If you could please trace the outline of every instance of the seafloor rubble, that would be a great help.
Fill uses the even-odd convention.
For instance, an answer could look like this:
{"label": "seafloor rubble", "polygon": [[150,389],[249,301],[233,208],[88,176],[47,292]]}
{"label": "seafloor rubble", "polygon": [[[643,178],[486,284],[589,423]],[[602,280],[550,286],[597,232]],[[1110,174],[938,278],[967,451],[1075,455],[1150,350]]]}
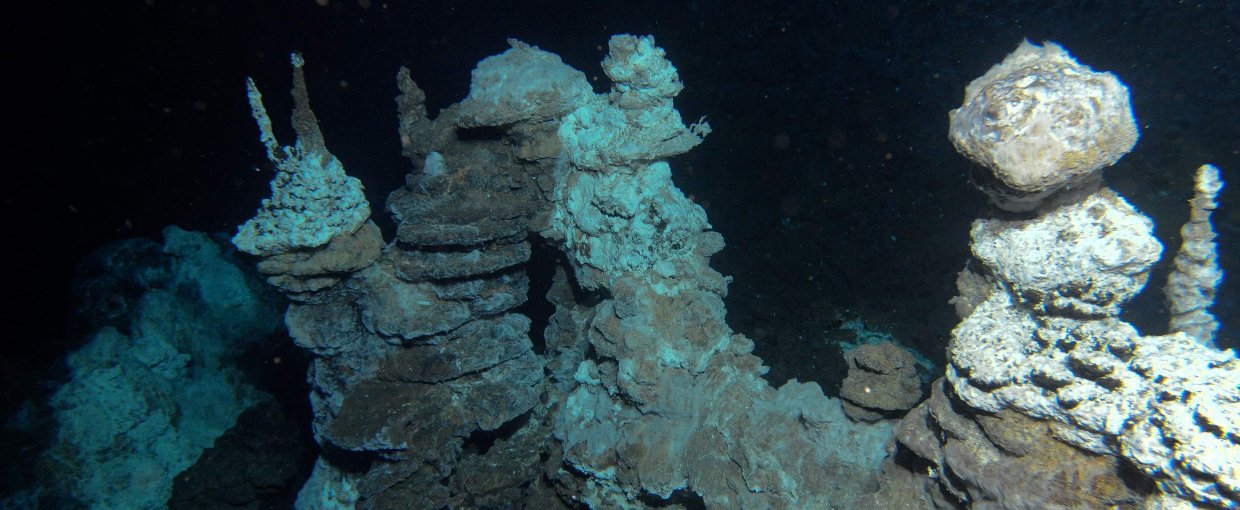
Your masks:
{"label": "seafloor rubble", "polygon": [[[245,353],[276,337],[283,299],[264,284],[228,246],[227,240],[170,226],[163,231],[163,244],[144,239],[130,239],[106,245],[82,263],[75,291],[77,305],[75,322],[83,331],[86,343],[66,357],[67,379],[53,391],[45,405],[31,405],[4,430],[34,439],[50,430],[44,450],[22,461],[31,472],[29,484],[0,500],[0,508],[53,508],[148,509],[166,508],[174,486],[174,477],[191,466],[250,407],[271,398],[246,377],[239,364]],[[238,495],[238,501],[249,502],[255,498]]]}
{"label": "seafloor rubble", "polygon": [[840,388],[841,404],[846,414],[853,419],[870,421],[888,418],[898,418],[922,399],[921,381],[916,368],[916,361],[913,354],[890,342],[862,345],[844,353],[850,369]]}
{"label": "seafloor rubble", "polygon": [[[277,173],[271,198],[236,237],[237,247],[263,258],[259,269],[293,300],[285,319],[296,342],[316,355],[309,374],[321,455],[298,500],[298,508],[574,507],[851,508],[933,507],[1070,508],[1117,505],[1163,508],[1238,504],[1240,371],[1233,353],[1210,348],[1210,328],[1145,337],[1117,318],[1123,304],[1145,285],[1162,248],[1150,234],[1152,223],[1102,184],[1099,171],[1130,149],[1136,137],[1125,87],[1113,76],[1080,66],[1059,47],[1026,45],[969,88],[966,105],[952,115],[952,142],[985,167],[973,176],[1002,211],[974,224],[974,270],[962,277],[961,323],[952,336],[947,377],[932,384],[931,398],[910,412],[892,435],[891,421],[855,422],[813,382],[769,387],[751,341],[727,327],[722,300],[729,280],[709,267],[708,257],[724,245],[701,209],[673,186],[666,158],[690,150],[711,130],[704,121],[685,126],[671,101],[684,87],[652,37],[613,36],[602,68],[612,82],[609,92],[595,93],[584,76],[554,55],[514,40],[510,50],[478,63],[467,98],[430,118],[422,93],[405,70],[398,74],[400,139],[415,168],[385,207],[399,225],[394,240],[384,243],[356,182],[327,150],[309,108],[299,57],[294,56],[295,145],[277,144],[256,87],[250,89],[253,110]],[[864,351],[849,356],[858,376],[848,391],[849,405],[871,420],[907,407],[922,396],[910,356]],[[546,298],[555,308],[540,336],[519,308],[530,296],[525,265],[534,242],[550,244],[564,255]],[[1177,295],[1212,297],[1212,235],[1199,227]],[[904,393],[866,401],[873,389],[904,388]],[[1208,224],[1210,196],[1193,217]],[[1201,298],[1182,312],[1204,311]],[[875,476],[885,455],[881,491]]]}

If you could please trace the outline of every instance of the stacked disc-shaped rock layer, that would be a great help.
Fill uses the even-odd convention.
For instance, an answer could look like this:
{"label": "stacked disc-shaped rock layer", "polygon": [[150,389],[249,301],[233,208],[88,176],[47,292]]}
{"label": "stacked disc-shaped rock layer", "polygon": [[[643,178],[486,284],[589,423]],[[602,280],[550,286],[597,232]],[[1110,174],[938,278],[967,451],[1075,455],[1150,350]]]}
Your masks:
{"label": "stacked disc-shaped rock layer", "polygon": [[[390,194],[388,208],[399,222],[396,241],[385,252],[384,258],[399,279],[447,301],[472,300],[479,304],[470,307],[470,318],[497,314],[524,303],[527,280],[518,266],[530,259],[531,248],[527,240],[528,220],[539,200],[527,186],[521,166],[495,155],[504,146],[494,142],[456,142],[442,153],[436,152],[424,159],[437,162],[435,169],[426,164],[420,174],[410,176],[407,185]],[[451,310],[440,314],[452,315]]]}
{"label": "stacked disc-shaped rock layer", "polygon": [[[529,282],[522,266],[530,257],[528,218],[540,203],[521,167],[497,155],[508,150],[499,142],[456,142],[431,157],[437,167],[412,174],[405,185],[390,195],[387,208],[398,222],[396,241],[387,246],[374,268],[358,274],[348,298],[356,314],[332,313],[330,317],[350,316],[370,346],[331,358],[335,362],[316,364],[316,383],[337,389],[338,398],[321,400],[324,408],[331,409],[330,417],[319,422],[320,437],[335,447],[369,456],[377,461],[364,476],[332,473],[358,489],[358,508],[381,508],[414,493],[420,506],[440,507],[461,496],[446,489],[457,475],[486,478],[490,475],[458,466],[477,455],[464,449],[465,440],[479,431],[493,432],[532,409],[539,399],[544,362],[534,353],[529,337],[530,319],[511,311],[526,300]],[[535,471],[517,477],[533,478]]]}

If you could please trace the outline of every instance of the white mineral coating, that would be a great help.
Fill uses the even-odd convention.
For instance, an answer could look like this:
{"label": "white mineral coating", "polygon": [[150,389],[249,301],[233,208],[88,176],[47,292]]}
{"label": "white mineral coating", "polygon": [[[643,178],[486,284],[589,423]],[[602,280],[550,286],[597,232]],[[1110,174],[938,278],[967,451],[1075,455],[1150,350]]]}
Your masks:
{"label": "white mineral coating", "polygon": [[358,490],[346,474],[320,457],[316,462],[310,477],[300,490],[294,505],[295,510],[348,510],[355,509],[360,496]]}
{"label": "white mineral coating", "polygon": [[584,104],[595,95],[584,73],[563,63],[559,56],[513,39],[509,39],[510,49],[501,54],[483,59],[473,71],[470,92],[467,98],[460,103],[459,123],[462,127],[499,126],[523,122],[540,122],[560,117]]}
{"label": "white mineral coating", "polygon": [[1067,186],[1085,181],[1098,170],[1114,163],[1134,146],[1138,136],[1127,89],[1113,74],[1096,72],[1080,64],[1058,45],[1048,42],[1041,47],[1024,41],[1012,54],[967,86],[963,105],[950,113],[950,138],[959,152],[992,172],[993,179],[980,179],[978,183],[999,207],[1015,211],[1031,211],[1044,198]]}
{"label": "white mineral coating", "polygon": [[[1131,326],[1111,318],[1118,314],[1121,305],[1139,291],[1147,279],[1149,269],[1157,260],[1162,248],[1152,235],[1152,223],[1111,191],[1103,190],[1075,203],[1063,205],[1033,220],[1009,221],[994,219],[976,221],[971,233],[973,253],[997,279],[998,288],[955,328],[948,350],[949,376],[959,395],[976,408],[992,412],[1011,406],[1037,418],[1054,418],[1086,427],[1093,433],[1117,433],[1120,423],[1110,417],[1129,415],[1130,406],[1112,401],[1104,394],[1113,390],[1105,386],[1116,376],[1115,360],[1105,357],[1104,345],[1129,345],[1138,334]],[[1067,405],[1082,413],[1073,416],[1062,408]]]}
{"label": "white mineral coating", "polygon": [[648,36],[642,37],[618,36],[609,39],[609,52],[602,64],[605,73],[613,83],[613,91],[624,98],[618,101],[623,108],[645,108],[675,97],[683,88],[676,69],[665,57],[665,51],[655,45],[654,37]]}
{"label": "white mineral coating", "polygon": [[164,230],[164,251],[171,259],[169,280],[145,290],[131,310],[124,335],[111,325],[93,333],[84,347],[65,356],[69,378],[48,400],[58,422],[54,440],[39,461],[54,469],[60,491],[94,509],[162,509],[171,495],[175,475],[188,468],[261,396],[232,365],[234,358],[250,344],[269,335],[279,324],[277,305],[265,298],[207,235],[171,227]]}
{"label": "white mineral coating", "polygon": [[1170,335],[1145,337],[1138,343],[1131,367],[1157,378],[1146,393],[1149,405],[1140,407],[1119,439],[1121,453],[1157,482],[1163,492],[1221,508],[1235,508],[1240,505],[1240,362],[1233,351],[1220,351],[1195,341],[1183,332]]}
{"label": "white mineral coating", "polygon": [[1182,331],[1206,345],[1212,345],[1219,326],[1218,321],[1207,309],[1214,304],[1216,290],[1224,275],[1217,262],[1216,234],[1210,222],[1211,213],[1217,207],[1216,198],[1223,185],[1217,168],[1211,165],[1203,165],[1198,169],[1195,180],[1195,196],[1190,201],[1190,219],[1181,229],[1182,244],[1174,260],[1174,269],[1169,275],[1164,291],[1171,315],[1170,331]]}
{"label": "white mineral coating", "polygon": [[977,220],[972,229],[972,251],[977,258],[1014,293],[1017,299],[1029,305],[1035,313],[1094,317],[1116,315],[1123,304],[1141,290],[1147,281],[1150,267],[1160,259],[1162,246],[1153,235],[1153,223],[1114,192],[1103,190],[1075,203],[1063,205],[1035,219],[1026,221],[1008,221],[997,219]]}
{"label": "white mineral coating", "polygon": [[288,150],[289,157],[275,162],[277,166],[277,174],[271,183],[272,197],[264,200],[255,217],[245,222],[232,240],[237,248],[252,255],[268,257],[296,250],[317,248],[326,244],[337,236],[356,232],[369,219],[370,211],[360,180],[347,175],[341,162],[330,153],[302,152],[298,146]]}
{"label": "white mineral coating", "polygon": [[709,267],[707,258],[724,246],[720,236],[710,231],[705,212],[675,187],[665,158],[696,146],[708,129],[703,123],[686,128],[671,101],[681,87],[675,71],[651,38],[623,35],[612,37],[603,70],[615,81],[610,94],[597,96],[564,117],[557,132],[562,146],[548,237],[561,240],[577,274],[577,284],[609,296],[596,305],[570,313],[559,312],[553,323],[567,334],[585,330],[596,359],[581,361],[572,373],[576,388],[567,391],[561,411],[552,417],[555,434],[563,445],[564,463],[585,477],[579,499],[594,508],[645,508],[644,495],[669,497],[679,490],[696,492],[710,508],[847,508],[872,480],[890,433],[890,424],[853,424],[816,384],[792,381],[776,391],[763,380],[760,360],[752,355],[752,342],[726,327],[723,300],[727,280]]}
{"label": "white mineral coating", "polygon": [[[641,273],[654,268],[659,263],[668,264],[694,256],[700,233],[710,228],[705,211],[686,197],[672,182],[670,167],[664,162],[657,162],[634,174],[583,172],[573,173],[556,187],[556,206],[552,222],[553,227],[569,234],[565,236],[565,248],[579,264],[612,276],[627,272]],[[583,284],[592,287],[593,279],[582,274]]]}
{"label": "white mineral coating", "polygon": [[[1036,218],[979,220],[973,225],[971,250],[994,278],[994,290],[963,319],[949,342],[947,378],[959,398],[972,408],[992,413],[1008,409],[1050,422],[1054,438],[1099,454],[1122,455],[1152,479],[1160,490],[1147,500],[1147,508],[1240,507],[1240,364],[1232,351],[1218,351],[1180,331],[1164,336],[1141,336],[1133,326],[1116,318],[1123,304],[1142,289],[1161,253],[1151,222],[1108,188],[1086,193],[1098,181],[1092,176],[1127,152],[1138,138],[1125,87],[1113,76],[1078,65],[1060,46],[1037,47],[1026,42],[1004,61],[967,87],[965,105],[951,113],[951,137],[958,150],[994,173],[975,179],[999,207],[1018,212],[1038,210]],[[1199,172],[1191,222],[1185,227],[1184,276],[1168,294],[1188,311],[1204,310],[1220,275],[1208,267],[1216,255],[1208,217],[1220,184],[1209,166]],[[1080,191],[1044,205],[1043,199],[1074,186]]]}
{"label": "white mineral coating", "polygon": [[1003,292],[995,292],[953,331],[947,376],[956,394],[972,408],[992,413],[1009,408],[1035,418],[1052,420],[1054,437],[1096,454],[1121,454],[1157,482],[1162,491],[1177,498],[1230,508],[1240,503],[1236,498],[1240,487],[1240,364],[1233,351],[1220,351],[1201,344],[1182,333],[1143,337],[1130,325],[1113,318],[1085,321],[1060,317],[1035,317]]}
{"label": "white mineral coating", "polygon": [[[995,293],[980,305],[954,329],[947,353],[949,363],[947,377],[956,387],[957,394],[975,408],[990,412],[996,412],[1019,400],[1023,401],[1022,388],[1013,384],[1028,377],[1029,368],[1020,363],[1041,349],[1033,335],[1037,325],[1032,315],[1012,305],[1009,294]],[[955,384],[959,381],[968,384]]]}
{"label": "white mineral coating", "polygon": [[1096,453],[1124,455],[1157,483],[1166,502],[1190,501],[1228,508],[1237,506],[1240,463],[1240,365],[1233,352],[1216,350],[1181,333],[1163,336],[1141,336],[1132,326],[1115,318],[1124,302],[1140,290],[1161,249],[1151,234],[1152,224],[1111,191],[1102,190],[1079,201],[1058,207],[1030,220],[981,220],[973,227],[973,252],[996,278],[996,290],[955,328],[949,345],[947,378],[958,396],[971,407],[990,413],[1012,408],[1028,416],[1053,421],[1052,432],[1055,438]]}
{"label": "white mineral coating", "polygon": [[441,153],[433,151],[427,154],[423,168],[423,175],[427,177],[440,177],[447,173],[447,167],[444,159]]}
{"label": "white mineral coating", "polygon": [[603,62],[604,71],[615,80],[610,96],[599,96],[563,118],[559,133],[568,160],[579,167],[603,171],[626,171],[630,164],[642,164],[686,152],[699,144],[710,131],[709,123],[701,122],[686,127],[671,100],[682,88],[675,67],[664,58],[664,50],[654,46],[654,39],[649,36],[639,38],[631,35],[612,36],[609,44],[610,52]]}
{"label": "white mineral coating", "polygon": [[1069,318],[1036,317],[1004,292],[995,292],[954,330],[947,354],[949,362],[947,377],[957,395],[973,408],[992,413],[1011,408],[1031,417],[1051,420],[1065,425],[1054,430],[1056,437],[1081,448],[1099,453],[1115,453],[1105,439],[1120,434],[1128,422],[1128,418],[1146,405],[1148,381],[1142,374],[1130,369],[1124,358],[1141,338],[1130,325],[1111,318],[1084,322]]}
{"label": "white mineral coating", "polygon": [[626,171],[629,163],[646,163],[686,152],[700,143],[705,132],[700,127],[686,128],[678,112],[671,105],[670,101],[662,105],[640,110],[627,110],[601,99],[578,109],[563,119],[559,133],[565,151],[570,161],[581,167],[603,171]]}
{"label": "white mineral coating", "polygon": [[[370,210],[360,181],[346,174],[342,163],[319,144],[320,140],[305,145],[300,137],[294,146],[277,149],[278,143],[271,131],[271,123],[263,106],[261,96],[253,81],[249,79],[248,86],[252,113],[260,128],[260,138],[266,147],[269,160],[276,166],[276,175],[270,183],[272,196],[263,200],[255,216],[243,224],[233,239],[234,245],[243,252],[264,257],[274,256],[296,250],[317,248],[326,244],[338,235],[356,232],[369,218]],[[309,112],[308,103],[304,97],[295,97],[299,109]],[[313,135],[319,136],[315,125]]]}
{"label": "white mineral coating", "polygon": [[710,228],[703,209],[686,198],[671,180],[670,166],[659,159],[685,152],[701,142],[705,127],[686,128],[671,100],[682,88],[673,65],[665,59],[663,50],[654,46],[654,38],[617,35],[609,41],[610,52],[603,65],[608,75],[622,81],[614,82],[611,95],[600,95],[564,117],[558,132],[568,170],[556,185],[552,228],[564,234],[565,249],[574,256],[580,284],[592,289],[623,273],[640,273],[654,269],[665,280],[681,271],[677,269],[706,241],[700,234]]}

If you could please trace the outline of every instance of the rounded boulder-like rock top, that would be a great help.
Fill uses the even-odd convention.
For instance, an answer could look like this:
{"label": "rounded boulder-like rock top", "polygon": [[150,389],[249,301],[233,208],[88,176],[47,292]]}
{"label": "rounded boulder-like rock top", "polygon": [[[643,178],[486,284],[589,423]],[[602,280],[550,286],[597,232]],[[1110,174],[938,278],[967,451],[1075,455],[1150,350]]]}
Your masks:
{"label": "rounded boulder-like rock top", "polygon": [[1025,41],[999,64],[967,86],[963,105],[950,113],[950,139],[959,152],[990,171],[973,173],[975,182],[1002,209],[1019,212],[1035,209],[1046,198],[1064,188],[1091,180],[1099,170],[1114,163],[1135,145],[1138,135],[1127,88],[1112,73],[1098,72],[1080,64],[1058,45],[1048,42],[1038,46]]}

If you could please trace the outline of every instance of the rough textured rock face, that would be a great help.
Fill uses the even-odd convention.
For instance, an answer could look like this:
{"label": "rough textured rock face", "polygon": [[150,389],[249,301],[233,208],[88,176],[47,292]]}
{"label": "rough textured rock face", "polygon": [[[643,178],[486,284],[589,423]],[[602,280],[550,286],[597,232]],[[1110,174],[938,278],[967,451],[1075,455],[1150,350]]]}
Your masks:
{"label": "rough textured rock face", "polygon": [[865,501],[867,508],[891,508],[903,503],[908,508],[995,508],[1033,510],[1041,509],[1134,508],[1141,504],[1152,489],[1148,482],[1132,484],[1133,476],[1116,456],[1091,454],[1055,439],[1047,421],[1029,418],[1020,413],[1005,410],[993,414],[972,410],[952,394],[950,386],[942,378],[931,385],[931,398],[911,411],[896,430],[896,440],[919,460],[902,459],[905,463],[900,465],[894,457],[885,465],[881,491]]}
{"label": "rough textured rock face", "polygon": [[[371,227],[336,233],[322,247],[272,255],[261,263],[273,282],[296,299],[285,318],[295,342],[317,355],[310,372],[317,438],[326,451],[298,499],[298,508],[497,507],[519,501],[540,509],[585,503],[598,508],[639,508],[699,501],[718,508],[800,508],[847,504],[871,488],[891,424],[855,424],[816,385],[792,382],[777,390],[767,385],[749,340],[726,327],[722,300],[728,279],[710,268],[706,259],[723,248],[722,236],[711,231],[704,212],[673,185],[665,158],[691,149],[710,129],[705,123],[685,126],[671,100],[682,88],[675,69],[650,37],[615,36],[602,68],[614,81],[611,94],[594,94],[582,73],[563,64],[558,57],[517,41],[506,53],[484,60],[475,71],[469,97],[429,119],[422,94],[405,70],[398,75],[402,148],[417,169],[386,205],[399,225],[394,240],[377,255]],[[545,331],[545,352],[535,354],[528,336],[531,320],[512,311],[525,300],[529,282],[522,265],[531,256],[530,233],[537,232],[567,255],[546,298],[556,306]],[[458,140],[458,128],[494,128],[496,140]]]}
{"label": "rough textured rock face", "polygon": [[[298,499],[298,508],[375,508],[492,505],[521,498],[521,487],[537,476],[546,437],[517,419],[535,408],[541,394],[543,360],[532,351],[528,318],[510,312],[526,300],[529,280],[519,266],[530,257],[527,236],[539,209],[547,207],[533,178],[543,172],[524,167],[501,140],[457,142],[455,108],[442,123],[425,118],[424,96],[402,72],[400,110],[407,151],[423,169],[389,197],[388,207],[399,224],[397,241],[384,246],[378,227],[368,222],[352,230],[323,225],[327,241],[267,255],[258,265],[271,282],[295,300],[285,316],[293,340],[316,355],[310,370],[316,439],[335,454],[320,460]],[[307,108],[299,75],[295,95],[305,110],[294,118],[302,146],[324,146]],[[481,451],[466,444],[473,434],[495,434],[505,426],[509,435]]]}
{"label": "rough textured rock face", "polygon": [[[415,501],[420,508],[503,502],[517,495],[511,492],[536,477],[537,457],[504,458],[505,448],[493,448],[484,455],[465,447],[472,434],[498,431],[535,407],[541,394],[543,360],[532,351],[528,318],[510,312],[526,300],[529,280],[519,266],[529,258],[528,223],[544,205],[529,172],[511,158],[509,147],[498,140],[459,142],[450,133],[456,126],[446,122],[432,130],[448,130],[434,147],[438,167],[409,177],[408,185],[390,194],[388,208],[399,222],[397,241],[387,246],[378,262],[329,291],[333,298],[304,306],[324,306],[323,315],[298,310],[296,316],[308,316],[318,324],[298,330],[338,328],[341,316],[354,322],[344,337],[361,337],[362,346],[354,344],[315,361],[313,376],[321,391],[317,424],[321,440],[337,448],[377,457],[365,474],[349,473],[321,461],[314,480],[304,490],[298,505],[317,509],[325,494],[347,487],[354,491],[358,508],[386,508]],[[518,427],[518,433],[508,438],[518,450],[539,451],[545,439]],[[473,228],[491,218],[503,220],[494,229]],[[494,466],[509,466],[513,461],[526,467],[501,473]],[[430,123],[429,119],[405,119],[406,124]]]}
{"label": "rough textured rock face", "polygon": [[913,407],[922,397],[921,382],[916,369],[916,360],[912,354],[890,342],[878,344],[866,344],[844,353],[850,369],[839,391],[844,411],[850,418],[871,421],[894,416]]}
{"label": "rough textured rock face", "polygon": [[1040,47],[1025,41],[1001,63],[967,86],[963,105],[950,113],[950,137],[957,150],[990,171],[988,175],[975,175],[977,184],[990,195],[996,205],[1011,211],[1031,211],[1046,197],[1065,187],[1085,182],[1098,170],[1114,163],[1134,146],[1138,136],[1127,89],[1113,74],[1096,72],[1076,62],[1063,48],[1049,42]]}
{"label": "rough textured rock face", "polygon": [[[671,101],[682,88],[675,69],[650,37],[613,36],[602,68],[614,82],[608,94],[594,94],[582,75],[551,54],[523,43],[478,65],[468,99],[428,118],[423,95],[404,70],[398,76],[401,147],[417,168],[386,204],[398,224],[396,239],[382,248],[374,228],[335,229],[324,244],[269,255],[262,264],[274,283],[295,299],[285,319],[296,342],[316,354],[311,370],[316,437],[326,450],[298,501],[298,508],[498,507],[520,501],[532,507],[638,508],[700,504],[717,508],[892,507],[892,499],[867,498],[892,425],[856,423],[815,384],[767,385],[751,342],[725,325],[723,301],[728,281],[707,263],[724,245],[702,211],[672,184],[667,158],[698,145],[710,126],[684,124]],[[1038,203],[1045,208],[1022,218],[978,221],[972,235],[977,270],[962,278],[961,321],[948,348],[949,371],[930,401],[905,416],[883,490],[909,496],[899,503],[1016,508],[1077,508],[1146,503],[1235,505],[1240,369],[1232,353],[1219,353],[1178,334],[1146,337],[1116,317],[1125,301],[1142,288],[1160,251],[1148,221],[1109,190],[1077,181],[1122,154],[1075,136],[1082,125],[1047,128],[1048,119],[1088,121],[1086,106],[1112,93],[1109,75],[1088,74],[1063,53],[1025,48],[1009,59],[1017,72],[991,71],[1001,90],[970,86],[972,95],[1018,99],[1036,104],[992,104],[1026,123],[984,128],[1037,134],[1041,141],[999,138],[999,169],[1043,175],[1012,154],[1040,157],[1038,150],[1079,150],[1051,162],[1068,177],[1031,193],[1022,182],[993,189],[1023,207]],[[886,412],[906,408],[916,399],[914,359],[879,347],[849,356],[858,373],[845,390],[858,409]],[[543,352],[535,352],[529,335],[532,319],[517,312],[531,286],[525,268],[534,234],[563,253],[547,298],[556,308],[546,323]],[[462,128],[486,128],[496,139],[457,139]],[[302,125],[308,146],[323,146],[317,130]],[[1042,203],[1059,186],[1075,189]]]}
{"label": "rough textured rock face", "polygon": [[[1056,208],[1031,221],[1007,222],[1006,230],[1018,230],[1022,250],[1005,250],[985,226],[974,228],[974,252],[1004,285],[959,324],[948,347],[948,379],[957,395],[972,408],[991,413],[1011,409],[1033,418],[1048,420],[1053,437],[1079,448],[1099,454],[1125,456],[1159,484],[1162,494],[1214,504],[1236,501],[1240,447],[1233,432],[1240,424],[1240,365],[1233,352],[1213,349],[1181,333],[1162,336],[1141,336],[1132,326],[1115,318],[1121,305],[1138,291],[1158,253],[1147,220],[1129,207],[1105,208],[1106,203],[1123,203],[1106,189],[1077,203]],[[1143,225],[1129,234],[1122,225]],[[1029,233],[1045,229],[1045,235]]]}
{"label": "rough textured rock face", "polygon": [[1035,219],[1024,221],[985,219],[976,221],[972,230],[972,252],[1021,302],[1037,313],[1077,317],[1103,317],[1116,315],[1121,304],[1135,296],[1147,282],[1149,268],[1160,258],[1162,246],[1153,235],[1153,223],[1116,194],[1107,189],[1079,201],[1058,206]]}
{"label": "rough textured rock face", "polygon": [[[980,220],[972,228],[972,251],[985,275],[961,277],[963,320],[951,334],[945,382],[937,384],[932,399],[902,421],[897,440],[919,457],[942,493],[920,494],[943,508],[960,505],[1005,508],[1088,508],[1143,505],[1148,508],[1237,507],[1240,501],[1240,364],[1233,351],[1218,351],[1180,331],[1162,336],[1144,335],[1118,317],[1124,303],[1141,290],[1161,252],[1150,221],[1106,187],[1061,194],[1024,219],[1010,217]],[[1007,80],[1020,88],[1058,80],[1069,84],[1087,72],[1063,61],[1067,54],[1054,47],[1049,64],[1025,46],[969,88],[968,96],[1002,93],[974,90]],[[1056,101],[1066,105],[1092,104],[1099,113],[1107,111],[1098,96],[1114,78],[1107,75],[1062,88]],[[1046,147],[1053,152],[1037,156],[1072,173],[1062,162],[1082,157],[1079,147]],[[1011,96],[1013,112],[1036,116],[1044,97]],[[1128,132],[1131,118],[1102,116],[1098,120],[1116,124],[1090,127],[1100,135]],[[918,484],[894,475],[883,491],[917,497]],[[979,159],[976,148],[958,140],[958,112],[953,112],[953,140],[968,157]],[[1110,164],[1127,146],[1116,153],[1098,153],[1100,163]],[[987,281],[990,291],[976,290]],[[1028,77],[1010,69],[1027,69]]]}
{"label": "rough textured rock face", "polygon": [[1187,500],[1227,507],[1240,506],[1240,362],[1233,351],[1221,351],[1199,344],[1184,333],[1171,335],[1144,337],[1138,346],[1131,366],[1133,370],[1149,374],[1155,383],[1150,386],[1148,408],[1135,414],[1119,439],[1120,453],[1156,481],[1161,491],[1156,497],[1170,505]]}
{"label": "rough textured rock face", "polygon": [[468,97],[460,103],[459,123],[462,127],[501,126],[522,123],[536,123],[558,119],[581,106],[592,97],[593,93],[585,74],[563,63],[558,56],[514,39],[509,39],[512,49],[500,54],[483,59],[471,73],[471,88]]}
{"label": "rough textured rock face", "polygon": [[699,279],[721,289],[725,280],[712,270],[698,271],[695,256],[708,256],[722,247],[722,241],[709,228],[704,209],[688,200],[672,183],[670,166],[659,159],[682,153],[697,145],[709,130],[707,125],[685,127],[671,100],[682,88],[674,69],[650,38],[613,38],[603,66],[609,75],[633,81],[617,81],[610,96],[599,96],[566,116],[558,131],[569,170],[557,184],[551,236],[562,237],[565,250],[573,256],[579,284],[588,289],[607,288],[611,280],[623,274],[654,275],[673,287],[679,280],[694,286]]}
{"label": "rough textured rock face", "polygon": [[[711,508],[814,508],[835,505],[846,507],[869,488],[889,430],[888,426],[854,424],[844,416],[837,401],[824,397],[817,385],[791,382],[776,391],[765,383],[760,360],[751,354],[752,342],[726,327],[722,300],[728,280],[710,268],[706,258],[723,247],[722,237],[709,230],[704,212],[672,185],[667,163],[653,160],[691,149],[708,130],[707,125],[683,126],[671,98],[682,89],[674,69],[650,38],[619,36],[612,38],[604,68],[614,82],[611,95],[599,96],[567,116],[558,131],[566,152],[563,177],[557,181],[550,237],[561,239],[582,288],[603,291],[600,303],[559,308],[546,338],[567,338],[580,331],[594,355],[559,367],[564,397],[552,419],[555,436],[562,444],[564,461],[576,474],[561,473],[556,480],[576,489],[583,501],[595,508],[643,508],[643,498],[695,494]],[[857,445],[842,451],[838,444]]]}
{"label": "rough textured rock face", "polygon": [[[1154,260],[1140,253],[1156,253],[1156,243],[1125,236],[1120,228],[1095,228],[1089,219],[1070,222],[1085,229],[1058,226],[1066,207],[1086,211],[1115,198],[1105,190],[1074,205],[1062,207],[1029,221],[1009,222],[1007,227],[1029,232],[1041,228],[1072,233],[1047,244],[1027,243],[1021,256],[993,256],[1004,249],[978,248],[977,243],[997,244],[985,227],[975,228],[975,252],[1002,284],[952,331],[947,377],[957,397],[975,410],[993,413],[1013,411],[1048,422],[1052,437],[1094,454],[1125,457],[1156,483],[1159,490],[1152,499],[1191,500],[1214,505],[1236,505],[1240,446],[1235,433],[1240,413],[1240,363],[1233,352],[1212,349],[1182,333],[1145,337],[1115,316],[1126,299],[1137,292]],[[1041,255],[1048,267],[1030,279],[1021,274],[1022,260]],[[1088,247],[1100,242],[1109,247],[1102,258]],[[1039,280],[1048,292],[1028,290]],[[1102,212],[1090,218],[1104,218],[1113,212]],[[1121,215],[1138,216],[1127,207]],[[1077,237],[1095,229],[1088,239]]]}
{"label": "rough textured rock face", "polygon": [[299,250],[318,248],[341,235],[357,231],[369,218],[370,210],[359,180],[346,174],[342,163],[327,150],[315,117],[310,108],[302,67],[304,62],[299,54],[293,54],[292,59],[294,70],[294,99],[293,126],[297,134],[297,144],[281,147],[275,137],[259,91],[253,80],[246,81],[252,113],[259,126],[269,159],[278,173],[271,183],[272,196],[263,202],[255,217],[243,223],[232,243],[246,253],[267,257]]}
{"label": "rough textured rock face", "polygon": [[[947,378],[924,410],[911,412],[901,424],[898,441],[928,463],[941,486],[955,496],[940,507],[989,501],[1000,508],[1089,508],[1127,503],[1183,507],[1191,502],[1226,507],[1236,505],[1240,463],[1240,363],[1233,352],[1213,350],[1182,333],[1146,337],[1115,317],[1126,293],[1102,293],[1113,306],[1082,313],[1080,307],[1046,307],[1043,299],[1029,299],[1018,279],[999,275],[989,297],[972,309],[955,330],[949,345]],[[1140,256],[1125,263],[1095,266],[1087,249],[1061,259],[1067,247],[1043,246],[1019,257],[1025,259],[1040,253],[1046,260],[1049,287],[1068,288],[1068,283],[1082,276],[1095,283],[1141,281],[1150,264]],[[1034,230],[1057,224],[1062,207],[1033,220],[1007,222],[1010,229]],[[1020,261],[999,257],[983,261],[990,273],[1001,273],[1004,263],[1019,267]],[[1045,480],[1087,480],[1089,484],[1034,484],[1026,474],[1040,472]],[[1088,209],[1111,194],[1106,191],[1067,207]],[[1107,235],[1099,233],[1092,242],[1061,235],[1055,243],[1088,245]],[[994,239],[984,228],[974,228],[975,254],[978,241]],[[1052,261],[1074,270],[1060,272]],[[1090,297],[1090,293],[1076,293],[1073,298]]]}
{"label": "rough textured rock face", "polygon": [[259,272],[267,276],[267,282],[294,299],[308,297],[311,293],[328,288],[341,280],[344,276],[371,265],[380,255],[384,244],[378,226],[368,221],[356,230],[344,233],[333,238],[325,246],[315,250],[296,250],[273,255],[261,260],[258,265]]}
{"label": "rough textured rock face", "polygon": [[88,336],[89,342],[65,358],[70,378],[49,397],[49,411],[56,421],[55,435],[46,451],[30,461],[42,483],[0,503],[5,508],[54,508],[165,509],[177,473],[193,465],[206,448],[233,425],[240,414],[263,397],[246,379],[233,360],[256,342],[264,341],[277,330],[283,299],[267,290],[253,272],[245,271],[206,234],[167,227],[162,246],[144,239],[125,240],[93,254],[88,266],[100,273],[82,284],[83,304],[95,315],[101,306],[112,310],[108,321]]}
{"label": "rough textured rock face", "polygon": [[1181,229],[1182,244],[1175,258],[1173,271],[1169,275],[1164,291],[1171,315],[1169,323],[1170,331],[1182,331],[1202,343],[1213,346],[1219,323],[1208,310],[1214,303],[1216,290],[1223,277],[1223,273],[1218,264],[1218,256],[1215,232],[1210,222],[1212,212],[1217,207],[1216,198],[1223,186],[1218,168],[1207,164],[1198,168],[1195,178],[1194,197],[1190,201],[1190,219]]}

